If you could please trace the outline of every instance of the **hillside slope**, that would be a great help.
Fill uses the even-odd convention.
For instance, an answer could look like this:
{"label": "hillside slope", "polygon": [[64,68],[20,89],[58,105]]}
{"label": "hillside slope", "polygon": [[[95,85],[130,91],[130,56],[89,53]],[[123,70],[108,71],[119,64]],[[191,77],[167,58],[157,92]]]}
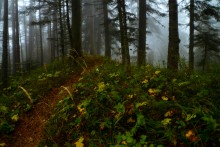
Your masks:
{"label": "hillside slope", "polygon": [[37,146],[38,142],[40,141],[42,137],[42,133],[44,130],[44,126],[47,121],[50,117],[52,113],[53,109],[57,103],[59,101],[67,96],[71,91],[73,83],[76,83],[78,80],[80,78],[94,68],[98,66],[103,63],[102,59],[97,58],[87,65],[87,70],[82,70],[75,73],[71,75],[71,77],[61,85],[58,87],[53,88],[50,92],[45,95],[33,108],[33,109],[22,116],[19,119],[18,125],[16,127],[12,135],[11,139],[8,140],[4,142],[0,142],[3,146],[14,147],[32,147]]}

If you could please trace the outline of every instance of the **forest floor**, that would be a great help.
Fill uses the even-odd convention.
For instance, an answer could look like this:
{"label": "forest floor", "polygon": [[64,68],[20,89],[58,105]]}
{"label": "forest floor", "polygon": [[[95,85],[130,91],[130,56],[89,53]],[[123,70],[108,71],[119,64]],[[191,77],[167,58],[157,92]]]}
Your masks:
{"label": "forest floor", "polygon": [[32,110],[22,116],[21,117],[19,123],[15,129],[15,130],[10,141],[7,141],[6,144],[7,147],[36,147],[41,140],[43,136],[43,132],[45,132],[44,127],[47,121],[50,117],[52,115],[53,109],[60,100],[64,98],[68,95],[68,93],[64,88],[64,87],[68,89],[71,93],[72,85],[75,83],[85,74],[96,67],[102,64],[104,60],[99,60],[98,58],[95,62],[88,64],[88,66],[87,71],[82,74],[83,71],[78,71],[80,72],[75,73],[66,81],[59,87],[54,88],[47,94],[36,104]]}

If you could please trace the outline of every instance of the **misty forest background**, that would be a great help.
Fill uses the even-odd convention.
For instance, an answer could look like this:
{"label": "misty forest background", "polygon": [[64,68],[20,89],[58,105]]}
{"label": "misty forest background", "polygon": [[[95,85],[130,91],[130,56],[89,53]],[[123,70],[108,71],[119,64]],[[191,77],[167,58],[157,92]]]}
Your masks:
{"label": "misty forest background", "polygon": [[[59,57],[65,56],[75,50],[79,56],[86,54],[107,56],[121,61],[125,64],[130,64],[130,62],[136,62],[140,65],[147,63],[163,67],[174,68],[180,67],[179,61],[183,61],[191,69],[199,67],[203,70],[208,70],[213,62],[219,64],[219,37],[218,33],[219,25],[219,10],[217,1],[185,1],[171,2],[157,1],[115,1],[83,0],[72,5],[72,1],[64,0],[51,1],[47,0],[31,1],[25,0],[21,1],[12,0],[7,3],[3,1],[0,2],[1,32],[1,66],[2,80],[5,84],[8,75],[24,72],[50,62]],[[178,15],[181,22],[178,24]]]}
{"label": "misty forest background", "polygon": [[[220,0],[82,0],[0,0],[0,134],[0,146],[22,146],[26,145],[35,146],[39,144],[43,146],[50,146],[54,145],[61,146],[84,146],[169,146],[217,146],[220,142],[220,75],[220,22]],[[30,130],[25,126],[30,126],[38,136],[30,136]],[[44,121],[38,123],[38,114],[45,115]]]}

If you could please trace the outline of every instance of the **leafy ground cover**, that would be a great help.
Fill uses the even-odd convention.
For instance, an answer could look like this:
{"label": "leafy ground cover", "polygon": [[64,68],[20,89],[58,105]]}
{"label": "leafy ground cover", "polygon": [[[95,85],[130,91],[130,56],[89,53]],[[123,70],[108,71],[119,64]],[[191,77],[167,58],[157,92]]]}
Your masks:
{"label": "leafy ground cover", "polygon": [[[102,62],[102,58],[98,57],[91,57],[87,56],[80,64],[74,64],[66,59],[62,61],[61,60],[57,60],[52,63],[53,64],[45,65],[43,67],[21,76],[11,77],[10,82],[10,87],[3,89],[1,89],[0,94],[0,146],[5,146],[5,139],[12,140],[12,145],[14,141],[13,136],[14,130],[21,124],[20,120],[26,117],[22,116],[27,115],[27,120],[26,124],[30,125],[31,119],[35,117],[39,119],[39,113],[42,111],[48,111],[46,110],[39,110],[35,116],[29,116],[32,112],[33,108],[38,110],[39,106],[40,106],[47,101],[52,104],[56,96],[52,95],[59,92],[60,89],[65,89],[65,87],[57,88],[55,87],[60,87],[60,85],[67,84],[67,85],[70,83],[63,83],[67,80],[71,82],[75,79],[80,76],[80,73],[84,70],[88,69],[93,66],[98,62]],[[45,97],[51,90],[52,94],[49,94],[47,99]],[[31,126],[36,128],[42,124],[36,124],[36,126]],[[73,76],[73,80],[69,79]],[[51,113],[49,112],[41,112],[44,113]],[[43,101],[41,100],[44,98],[46,99]],[[26,131],[30,132],[30,130],[26,130]],[[62,93],[60,97],[62,98]],[[42,102],[40,105],[39,102]]]}
{"label": "leafy ground cover", "polygon": [[220,79],[218,71],[209,73],[194,73],[190,74],[185,71],[173,72],[162,69],[157,69],[148,65],[142,68],[132,67],[131,71],[127,72],[120,64],[112,61],[106,61],[102,66],[98,67],[85,77],[79,79],[78,82],[73,84],[72,93],[62,100],[59,101],[52,115],[45,128],[44,137],[39,146],[84,146],[115,146],[119,147],[128,146],[134,146],[138,147],[143,146],[156,146],[160,147],[165,146],[217,146],[220,142],[220,98]]}

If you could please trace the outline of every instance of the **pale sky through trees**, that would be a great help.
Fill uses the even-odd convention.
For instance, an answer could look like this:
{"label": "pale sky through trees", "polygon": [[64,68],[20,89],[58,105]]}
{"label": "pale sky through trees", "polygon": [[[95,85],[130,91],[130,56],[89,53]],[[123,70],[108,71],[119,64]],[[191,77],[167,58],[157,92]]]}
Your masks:
{"label": "pale sky through trees", "polygon": [[[148,54],[147,57],[148,60],[149,56],[153,56],[155,62],[153,63],[162,65],[163,59],[165,62],[167,57],[168,39],[168,16],[164,17],[165,18],[156,16],[155,17],[161,24],[161,25],[156,22],[153,17],[149,16],[151,17],[146,18],[148,19],[147,25],[148,29],[153,33],[148,35],[147,36],[147,43],[149,44],[149,48],[153,50],[146,51]],[[185,11],[181,11],[179,14],[179,33],[181,42],[180,43],[180,53],[183,58],[188,59],[188,46],[187,48],[188,42],[188,36],[189,28],[190,27],[186,26],[189,21],[189,19]],[[163,12],[168,13],[167,1],[161,0],[156,0],[161,3],[163,3],[157,8],[163,10]],[[23,14],[21,14],[20,17],[20,24],[21,42],[24,42],[24,38],[23,31],[24,33],[23,20]],[[28,0],[19,0],[19,10],[24,10],[25,6],[28,6],[30,1]],[[189,0],[182,2],[182,0],[178,0],[179,4],[179,10],[185,3],[189,1]],[[136,11],[137,13],[137,6],[133,5],[129,11]],[[1,61],[2,43],[2,42],[0,42],[0,59]],[[0,22],[0,30],[2,33],[2,22]],[[26,15],[28,21],[29,17],[30,16]],[[11,34],[11,31],[8,32]],[[153,53],[149,53],[152,52],[153,51]],[[10,7],[9,10],[10,12]]]}

